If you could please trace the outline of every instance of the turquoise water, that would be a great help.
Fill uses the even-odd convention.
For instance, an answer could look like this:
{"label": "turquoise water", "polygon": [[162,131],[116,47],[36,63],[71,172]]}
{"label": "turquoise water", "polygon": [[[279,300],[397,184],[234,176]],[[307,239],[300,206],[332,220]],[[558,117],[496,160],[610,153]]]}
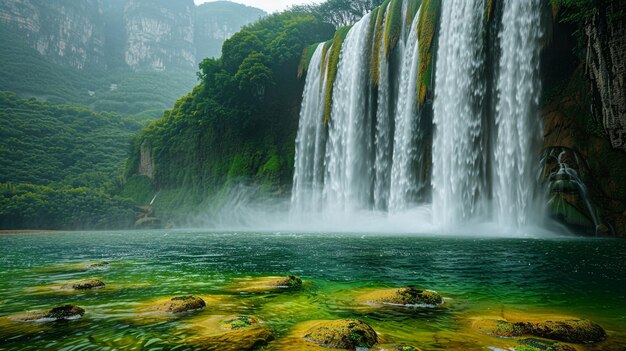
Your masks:
{"label": "turquoise water", "polygon": [[[0,349],[5,350],[153,350],[195,349],[187,340],[196,332],[192,327],[199,316],[222,315],[254,315],[272,331],[274,338],[263,350],[287,349],[285,340],[300,322],[318,319],[358,318],[367,322],[388,341],[412,343],[424,350],[482,350],[506,341],[475,335],[467,325],[474,316],[500,314],[556,314],[591,319],[604,327],[609,335],[607,342],[580,349],[599,350],[626,350],[626,240],[561,238],[539,239],[376,235],[259,233],[218,233],[199,231],[135,231],[131,232],[95,232],[0,236],[0,319],[14,314],[71,303],[85,308],[88,312],[82,319],[49,324],[0,322]],[[408,286],[437,290],[447,301],[437,308],[396,308],[372,309],[355,304],[354,297],[360,290]],[[188,294],[220,297],[201,312],[153,320],[147,319],[140,311],[141,304],[156,298]],[[242,279],[287,274],[298,274],[306,283],[301,291],[255,294],[232,290]],[[91,277],[102,279],[108,285],[104,289],[74,293],[60,293],[45,286]],[[77,270],[77,263],[101,260],[111,262],[105,269]]]}

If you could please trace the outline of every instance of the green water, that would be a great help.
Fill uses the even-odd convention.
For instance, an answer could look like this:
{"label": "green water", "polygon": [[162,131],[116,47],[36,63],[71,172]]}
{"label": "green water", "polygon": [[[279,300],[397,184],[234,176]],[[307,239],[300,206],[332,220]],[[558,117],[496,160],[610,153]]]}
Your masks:
{"label": "green water", "polygon": [[[254,315],[272,330],[275,339],[262,350],[284,349],[284,340],[299,322],[318,319],[358,318],[368,323],[388,341],[412,343],[424,350],[483,350],[502,341],[475,335],[466,327],[472,317],[505,312],[550,313],[591,319],[604,327],[609,335],[608,341],[581,349],[596,350],[626,350],[626,241],[605,239],[498,239],[459,237],[326,234],[217,233],[196,231],[98,232],[0,236],[0,318],[30,310],[44,309],[68,303],[84,307],[88,312],[82,319],[53,323],[6,323],[0,330],[0,350],[182,350],[193,349],[186,341],[194,332],[185,325],[200,315]],[[434,308],[367,308],[354,303],[354,294],[362,289],[400,287],[407,285],[436,290],[447,299],[442,306]],[[147,322],[137,310],[141,303],[156,298],[183,295],[222,296],[227,302],[207,305],[204,311]],[[302,290],[282,293],[246,294],[233,292],[231,288],[242,278],[297,274],[306,282]],[[73,293],[54,293],[37,287],[91,277],[102,279],[108,285],[105,289]],[[111,262],[105,269],[75,270],[70,264],[101,260]]]}

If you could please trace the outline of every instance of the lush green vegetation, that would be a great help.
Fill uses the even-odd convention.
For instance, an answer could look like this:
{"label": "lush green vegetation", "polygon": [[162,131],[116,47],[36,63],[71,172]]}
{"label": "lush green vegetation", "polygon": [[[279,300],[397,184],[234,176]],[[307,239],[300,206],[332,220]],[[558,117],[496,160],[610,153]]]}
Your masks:
{"label": "lush green vegetation", "polygon": [[162,118],[152,123],[135,139],[133,155],[129,161],[128,175],[135,174],[139,169],[141,145],[150,145],[155,166],[154,183],[160,192],[155,205],[160,214],[187,210],[238,183],[252,181],[266,192],[282,192],[291,181],[293,164],[294,142],[302,91],[304,82],[297,77],[297,68],[304,48],[316,42],[327,40],[335,29],[306,11],[293,10],[268,17],[244,29],[223,44],[221,59],[206,59],[201,63],[199,75],[201,82],[192,92],[179,100],[171,111],[167,111]]}
{"label": "lush green vegetation", "polygon": [[112,113],[95,113],[83,107],[45,102],[34,99],[23,99],[12,93],[0,93],[0,183],[1,190],[0,203],[0,228],[29,228],[66,229],[110,227],[115,224],[124,225],[132,222],[132,204],[128,201],[111,195],[117,193],[121,183],[120,168],[126,156],[127,145],[131,135],[140,129],[139,123]]}

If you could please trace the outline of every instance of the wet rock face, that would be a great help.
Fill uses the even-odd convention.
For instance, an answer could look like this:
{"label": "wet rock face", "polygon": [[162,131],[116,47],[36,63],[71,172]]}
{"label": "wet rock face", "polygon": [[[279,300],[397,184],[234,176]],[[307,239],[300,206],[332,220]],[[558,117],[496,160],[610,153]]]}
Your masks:
{"label": "wet rock face", "polygon": [[521,321],[511,322],[504,320],[497,320],[490,319],[474,321],[473,327],[484,334],[501,337],[518,337],[531,335],[552,340],[581,344],[592,343],[603,341],[606,337],[606,333],[602,327],[595,323],[588,320],[582,320],[578,319],[534,322]]}
{"label": "wet rock face", "polygon": [[10,317],[11,320],[22,322],[35,322],[39,321],[43,322],[47,322],[63,320],[80,318],[85,314],[85,310],[79,307],[71,305],[65,305],[63,306],[55,307],[49,310],[44,310],[28,312],[27,313]]}
{"label": "wet rock face", "polygon": [[157,309],[164,312],[173,313],[179,313],[186,312],[199,309],[204,308],[206,305],[205,301],[201,298],[193,296],[182,296],[178,297],[170,298],[170,301],[166,302],[159,306],[157,306]]}
{"label": "wet rock face", "polygon": [[367,324],[359,320],[347,319],[342,320],[325,321],[310,329],[304,336],[305,340],[319,345],[326,348],[349,349],[354,349],[358,347],[364,347],[368,348],[376,344],[378,340],[376,332]]}
{"label": "wet rock face", "polygon": [[626,18],[622,15],[626,9],[626,2],[619,0],[611,0],[604,2],[597,7],[597,11],[585,27],[587,42],[586,73],[592,83],[593,97],[593,106],[595,115],[602,119],[602,123],[611,143],[612,147],[626,151],[626,37],[624,33],[626,29]]}

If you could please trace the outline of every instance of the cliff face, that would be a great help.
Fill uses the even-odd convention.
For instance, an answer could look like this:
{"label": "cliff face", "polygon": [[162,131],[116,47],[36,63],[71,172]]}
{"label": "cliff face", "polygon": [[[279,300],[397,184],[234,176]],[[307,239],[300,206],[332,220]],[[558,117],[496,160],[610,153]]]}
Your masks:
{"label": "cliff face", "polygon": [[618,0],[608,0],[595,7],[592,14],[582,19],[565,23],[557,16],[554,26],[554,37],[545,54],[543,72],[546,79],[543,109],[544,129],[544,149],[542,157],[543,174],[548,193],[548,208],[551,216],[578,232],[589,235],[626,236],[626,141],[626,110],[624,81],[626,72],[626,38],[623,34],[625,29],[624,12],[626,3]]}
{"label": "cliff face", "polygon": [[626,151],[626,36],[624,32],[626,21],[626,1],[610,1],[604,6],[599,6],[597,11],[585,27],[585,31],[587,42],[586,65],[587,75],[592,84],[593,101],[594,113],[596,117],[601,118],[604,128],[614,148]]}
{"label": "cliff face", "polygon": [[102,0],[92,0],[74,1],[66,0],[52,1],[30,0],[8,0],[0,2],[0,23],[6,29],[10,29],[21,34],[27,42],[41,54],[48,57],[58,63],[63,63],[78,69],[93,68],[103,68],[105,64],[103,6]]}
{"label": "cliff face", "polygon": [[196,60],[194,42],[194,27],[193,12],[195,8],[193,0],[177,1],[129,0],[124,9],[125,27],[127,35],[127,41],[125,49],[125,63],[134,70],[146,69],[151,70],[162,70],[176,68],[195,69]]}
{"label": "cliff face", "polygon": [[41,54],[57,63],[68,65],[80,70],[129,68],[136,71],[195,70],[204,57],[218,56],[222,42],[245,25],[264,15],[263,11],[237,4],[218,2],[196,7],[192,0],[5,0],[0,2],[0,32],[18,36]]}

